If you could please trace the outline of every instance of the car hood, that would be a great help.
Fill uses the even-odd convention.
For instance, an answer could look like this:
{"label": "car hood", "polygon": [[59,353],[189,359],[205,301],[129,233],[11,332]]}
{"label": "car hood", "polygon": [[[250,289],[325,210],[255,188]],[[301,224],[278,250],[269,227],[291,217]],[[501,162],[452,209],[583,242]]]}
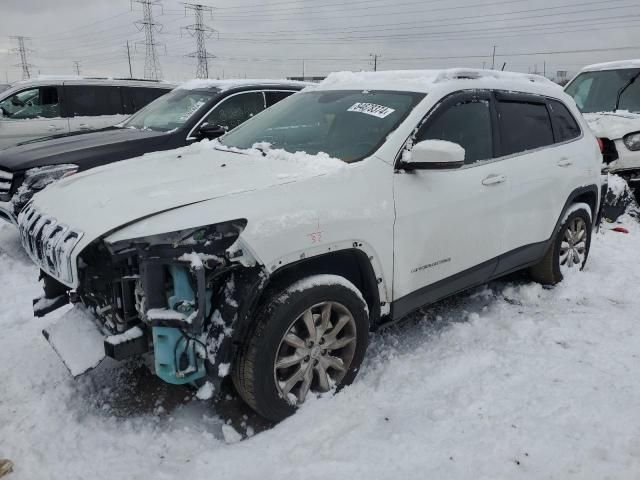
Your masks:
{"label": "car hood", "polygon": [[152,153],[141,157],[93,169],[67,178],[50,186],[35,196],[33,202],[37,209],[54,217],[60,222],[83,232],[87,242],[138,220],[162,212],[224,196],[237,195],[296,182],[327,173],[345,165],[338,160],[321,157],[301,158],[301,154],[271,153],[264,158],[258,151],[253,150],[242,153],[220,150],[214,142],[204,142],[172,151]]}
{"label": "car hood", "polygon": [[36,167],[65,163],[74,163],[79,165],[81,169],[91,168],[97,165],[125,159],[141,154],[140,148],[151,152],[155,147],[159,147],[167,141],[169,137],[168,133],[160,132],[144,131],[133,129],[110,128],[100,131],[46,138],[30,142],[0,150],[0,167],[14,172]]}
{"label": "car hood", "polygon": [[630,133],[640,131],[640,114],[626,111],[619,111],[617,112],[584,113],[584,116],[590,127],[596,136],[602,138],[607,138],[613,140],[619,139]]}

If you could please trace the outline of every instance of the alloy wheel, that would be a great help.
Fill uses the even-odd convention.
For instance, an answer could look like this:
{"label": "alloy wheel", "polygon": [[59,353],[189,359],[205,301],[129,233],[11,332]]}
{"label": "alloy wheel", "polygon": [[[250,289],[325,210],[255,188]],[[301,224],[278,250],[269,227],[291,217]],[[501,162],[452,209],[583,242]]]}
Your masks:
{"label": "alloy wheel", "polygon": [[560,251],[559,262],[561,271],[565,272],[571,269],[581,269],[585,261],[586,255],[587,226],[585,220],[579,217],[575,217],[569,223],[566,229],[560,247]]}
{"label": "alloy wheel", "polygon": [[281,340],[274,365],[274,375],[279,394],[289,403],[298,405],[303,403],[309,391],[326,392],[341,381],[349,369],[355,353],[356,341],[356,323],[350,311],[340,303],[327,301],[312,306],[306,310],[292,322]]}

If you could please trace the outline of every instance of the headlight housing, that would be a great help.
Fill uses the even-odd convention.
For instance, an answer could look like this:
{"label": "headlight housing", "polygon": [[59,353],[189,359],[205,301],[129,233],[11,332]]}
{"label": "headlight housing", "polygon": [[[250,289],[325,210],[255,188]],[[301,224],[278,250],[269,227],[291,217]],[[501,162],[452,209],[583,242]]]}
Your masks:
{"label": "headlight housing", "polygon": [[56,181],[76,173],[79,167],[74,164],[60,164],[33,168],[26,171],[24,178],[23,185],[34,190],[40,190],[52,183]]}
{"label": "headlight housing", "polygon": [[246,226],[246,219],[238,219],[229,221],[171,232],[119,241],[112,244],[106,242],[109,249],[112,253],[118,252],[133,247],[141,247],[145,249],[170,249],[178,251],[191,251],[221,254],[235,242]]}
{"label": "headlight housing", "polygon": [[636,151],[640,150],[640,132],[635,132],[627,135],[623,138],[623,142],[628,149],[632,151]]}

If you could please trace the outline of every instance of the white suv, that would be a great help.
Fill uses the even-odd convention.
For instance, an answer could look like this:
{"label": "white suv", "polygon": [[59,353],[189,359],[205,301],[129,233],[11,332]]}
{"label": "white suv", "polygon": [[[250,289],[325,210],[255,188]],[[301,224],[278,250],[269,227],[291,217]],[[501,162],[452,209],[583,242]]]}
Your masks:
{"label": "white suv", "polygon": [[[19,224],[24,247],[43,272],[45,295],[34,304],[38,316],[70,301],[83,303],[98,319],[107,355],[117,359],[153,352],[156,374],[169,383],[218,382],[229,374],[242,398],[263,416],[276,421],[292,413],[310,392],[321,392],[352,382],[367,348],[368,332],[437,300],[520,269],[530,268],[534,278],[551,285],[561,280],[566,269],[581,270],[588,256],[593,222],[598,213],[601,157],[596,141],[570,97],[542,77],[473,70],[333,74],[321,84],[286,99],[223,136],[219,142],[209,142],[103,167],[70,177],[39,193],[20,215]],[[76,327],[50,328],[46,335],[65,361],[65,344],[73,349],[70,356],[77,358],[78,343],[95,322],[68,315]],[[106,353],[94,351],[91,362],[70,368],[76,375],[93,366]]]}
{"label": "white suv", "polygon": [[565,88],[566,93],[573,97],[596,136],[601,139],[606,170],[621,176],[637,191],[640,186],[640,60],[626,60],[592,65],[585,67]]}

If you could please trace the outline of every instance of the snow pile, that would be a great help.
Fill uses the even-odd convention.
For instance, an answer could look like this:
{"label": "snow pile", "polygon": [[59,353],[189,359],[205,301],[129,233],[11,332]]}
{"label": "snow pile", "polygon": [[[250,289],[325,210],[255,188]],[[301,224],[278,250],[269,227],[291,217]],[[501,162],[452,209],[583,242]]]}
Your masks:
{"label": "snow pile", "polygon": [[627,111],[620,110],[616,112],[610,112],[588,113],[583,114],[591,129],[597,137],[606,138],[613,140],[619,139],[630,133],[640,131],[640,114]]}
{"label": "snow pile", "polygon": [[[267,142],[256,143],[251,149],[241,149],[234,147],[229,147],[213,140],[214,147],[218,150],[244,154],[268,161],[284,162],[302,167],[306,173],[327,173],[340,170],[347,168],[347,164],[341,160],[330,156],[326,153],[322,152],[315,154],[309,154],[300,151],[293,153],[287,151],[283,149],[275,149]],[[279,178],[284,179],[288,178],[295,179],[296,177],[289,174],[281,174]]]}
{"label": "snow pile", "polygon": [[[191,398],[193,394],[177,386],[149,387],[130,363],[104,363],[96,370],[74,382],[40,332],[57,318],[58,312],[39,320],[31,316],[31,298],[40,295],[36,269],[20,251],[16,232],[8,227],[0,227],[0,304],[0,364],[4,365],[0,402],[0,458],[9,458],[16,464],[10,480],[148,478],[323,479],[334,476],[357,479],[523,479],[637,479],[640,475],[640,427],[638,363],[640,356],[640,294],[640,226],[624,216],[629,235],[603,229],[594,239],[586,270],[551,290],[517,277],[499,281],[431,307],[401,325],[372,336],[368,355],[354,383],[337,394],[311,398],[295,416],[253,437],[252,419]],[[176,392],[176,405],[166,402],[166,392]],[[136,408],[121,407],[127,401]]]}
{"label": "snow pile", "polygon": [[120,334],[116,335],[112,335],[105,338],[104,341],[114,346],[119,344],[128,342],[135,339],[142,337],[144,333],[141,328],[135,326]]}

